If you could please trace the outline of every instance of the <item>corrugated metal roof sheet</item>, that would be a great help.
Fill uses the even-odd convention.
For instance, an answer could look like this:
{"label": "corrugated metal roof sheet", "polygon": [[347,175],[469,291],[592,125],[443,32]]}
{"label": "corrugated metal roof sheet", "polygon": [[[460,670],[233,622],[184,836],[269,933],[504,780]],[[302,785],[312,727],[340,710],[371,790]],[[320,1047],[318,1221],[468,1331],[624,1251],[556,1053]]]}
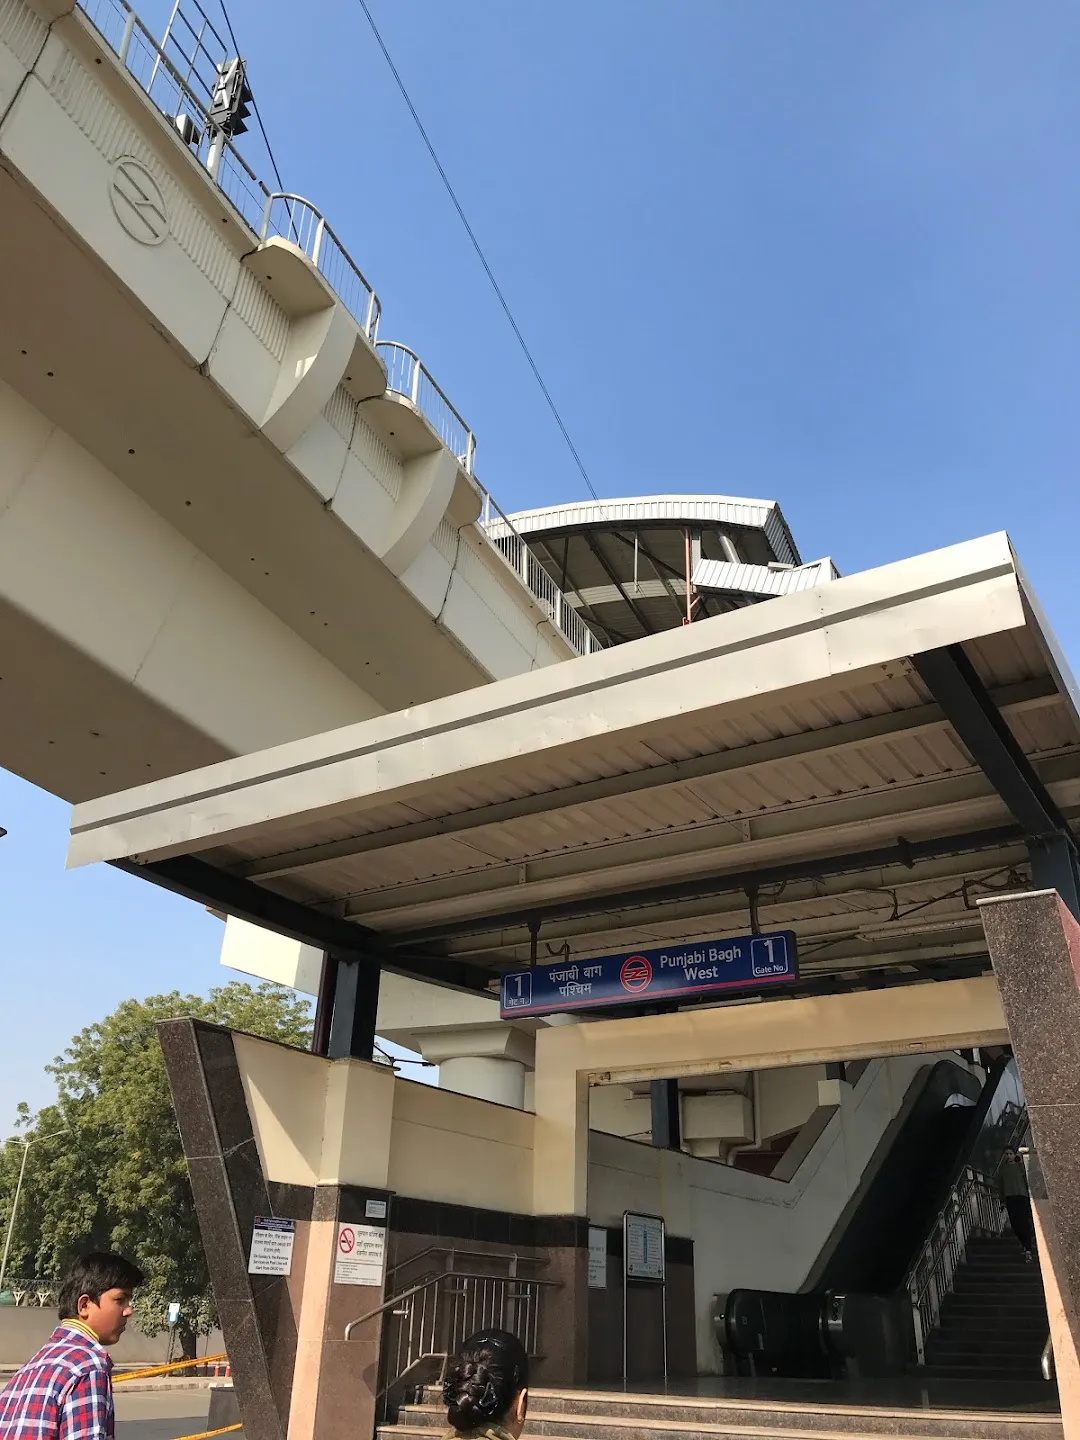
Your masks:
{"label": "corrugated metal roof sheet", "polygon": [[516,512],[508,518],[526,539],[548,531],[582,527],[602,527],[620,524],[644,525],[651,524],[723,525],[763,530],[777,558],[785,563],[798,564],[800,557],[779,505],[776,501],[728,496],[662,495],[647,497],[617,498],[574,502]]}
{"label": "corrugated metal roof sheet", "polygon": [[[450,923],[444,950],[502,966],[519,960],[528,936],[523,921],[498,919],[557,902],[582,902],[544,925],[544,939],[586,957],[671,933],[693,938],[745,931],[744,896],[724,892],[725,876],[765,873],[796,860],[821,866],[818,879],[764,889],[759,898],[764,925],[794,923],[802,938],[851,964],[903,951],[965,953],[978,929],[969,916],[971,893],[1027,873],[1015,826],[984,842],[965,838],[1012,822],[1007,807],[929,694],[906,651],[961,645],[1055,801],[1068,814],[1080,814],[1080,724],[1069,685],[1050,665],[1048,639],[1037,629],[1005,543],[999,537],[840,580],[544,671],[77,807],[72,852],[112,858],[182,854],[393,935],[428,936]],[[831,873],[831,858],[895,845],[899,836],[910,843],[946,837],[942,851],[908,865],[901,857]],[[657,885],[700,881],[698,897],[671,904],[651,897]]]}
{"label": "corrugated metal roof sheet", "polygon": [[838,573],[830,558],[787,569],[783,569],[713,560],[700,560],[693,570],[693,584],[698,587],[730,593],[774,597],[792,594],[838,579]]}
{"label": "corrugated metal roof sheet", "polygon": [[770,513],[779,509],[776,501],[726,496],[683,495],[668,494],[656,496],[629,497],[573,502],[515,512],[509,518],[525,535],[568,526],[603,525],[622,522],[709,523],[764,528]]}

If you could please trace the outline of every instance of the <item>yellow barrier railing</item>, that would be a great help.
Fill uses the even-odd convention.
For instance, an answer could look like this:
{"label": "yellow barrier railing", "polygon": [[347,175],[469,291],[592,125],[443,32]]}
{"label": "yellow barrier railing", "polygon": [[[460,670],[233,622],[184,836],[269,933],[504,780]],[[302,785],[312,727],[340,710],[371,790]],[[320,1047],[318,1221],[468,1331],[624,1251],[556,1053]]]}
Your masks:
{"label": "yellow barrier railing", "polygon": [[237,1423],[217,1429],[199,1433],[194,1435],[188,1435],[177,1437],[177,1440],[210,1440],[210,1437],[215,1437],[227,1433],[236,1431],[242,1429],[242,1423],[238,1422]]}
{"label": "yellow barrier railing", "polygon": [[202,1366],[227,1362],[227,1355],[223,1354],[200,1357],[147,1368],[132,1372],[126,1372],[114,1375],[113,1380],[114,1385],[136,1380],[165,1375],[175,1370],[182,1370]]}
{"label": "yellow barrier railing", "polygon": [[[162,1376],[174,1371],[227,1362],[227,1354],[214,1355],[196,1358],[114,1375],[113,1380],[114,1386],[126,1382]],[[242,1421],[222,1427],[194,1434],[177,1437],[177,1440],[210,1440],[215,1437],[243,1429]]]}

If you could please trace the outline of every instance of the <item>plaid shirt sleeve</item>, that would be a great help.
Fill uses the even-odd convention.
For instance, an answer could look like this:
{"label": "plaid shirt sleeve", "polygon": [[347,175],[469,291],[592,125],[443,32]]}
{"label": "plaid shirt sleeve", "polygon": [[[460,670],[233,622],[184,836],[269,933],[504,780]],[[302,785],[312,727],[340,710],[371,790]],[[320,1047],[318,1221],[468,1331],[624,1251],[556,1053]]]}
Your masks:
{"label": "plaid shirt sleeve", "polygon": [[93,1369],[79,1377],[61,1400],[58,1433],[58,1440],[114,1440],[114,1417],[110,1375],[103,1369]]}

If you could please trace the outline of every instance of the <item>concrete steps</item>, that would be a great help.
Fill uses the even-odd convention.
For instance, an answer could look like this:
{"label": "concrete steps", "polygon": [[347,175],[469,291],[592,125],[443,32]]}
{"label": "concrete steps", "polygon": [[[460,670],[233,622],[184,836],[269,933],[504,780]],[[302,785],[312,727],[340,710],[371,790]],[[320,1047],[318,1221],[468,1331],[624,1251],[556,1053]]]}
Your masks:
{"label": "concrete steps", "polygon": [[[1061,1440],[1062,1430],[1058,1415],[804,1403],[722,1397],[633,1394],[615,1391],[532,1390],[525,1436],[549,1437],[553,1440],[737,1440],[851,1440],[854,1436],[903,1438],[907,1440]],[[397,1424],[378,1427],[377,1440],[430,1440],[446,1431],[446,1415],[435,1391],[427,1391],[419,1403],[402,1406]]]}
{"label": "concrete steps", "polygon": [[956,1274],[953,1292],[943,1304],[940,1325],[926,1341],[926,1365],[916,1373],[936,1381],[1040,1381],[1040,1358],[1049,1328],[1039,1265],[1026,1260],[1019,1244],[1010,1237],[972,1241],[965,1261]]}

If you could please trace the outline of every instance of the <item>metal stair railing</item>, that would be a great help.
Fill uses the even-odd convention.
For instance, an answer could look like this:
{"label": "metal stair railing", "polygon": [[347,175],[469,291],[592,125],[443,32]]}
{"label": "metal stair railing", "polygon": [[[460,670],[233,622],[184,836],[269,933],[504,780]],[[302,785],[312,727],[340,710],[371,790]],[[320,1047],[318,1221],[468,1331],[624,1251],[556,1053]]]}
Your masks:
{"label": "metal stair railing", "polygon": [[968,1243],[972,1237],[995,1237],[1002,1232],[1004,1217],[993,1180],[1006,1149],[1015,1149],[1028,1129],[1027,1108],[1009,1103],[1005,1106],[996,1130],[1001,1145],[993,1160],[993,1175],[989,1178],[978,1170],[967,1167],[945,1201],[931,1232],[903,1283],[911,1301],[917,1364],[925,1364],[926,1339],[939,1323],[943,1302],[953,1291],[956,1271],[966,1258]]}
{"label": "metal stair railing", "polygon": [[[559,1288],[560,1282],[517,1273],[522,1257],[447,1251],[449,1268],[423,1278],[350,1322],[343,1332],[346,1341],[363,1325],[381,1318],[383,1329],[380,1362],[380,1386],[375,1402],[380,1424],[394,1420],[405,1392],[426,1381],[440,1378],[448,1357],[456,1352],[470,1335],[484,1328],[507,1329],[519,1337],[531,1359],[539,1355],[542,1297],[545,1289]],[[506,1263],[505,1273],[452,1269],[454,1260],[463,1253],[477,1260]],[[410,1258],[416,1260],[429,1253],[437,1253],[437,1246]]]}
{"label": "metal stair railing", "polygon": [[973,1235],[994,1236],[1001,1232],[1001,1213],[992,1185],[979,1173],[969,1168],[960,1182],[952,1191],[939,1216],[933,1232],[904,1282],[912,1303],[917,1364],[925,1364],[925,1340],[938,1323],[944,1298],[952,1292],[955,1273],[966,1257],[968,1241]]}
{"label": "metal stair railing", "polygon": [[1052,1381],[1056,1376],[1052,1336],[1048,1335],[1047,1339],[1040,1357],[1040,1367],[1043,1380]]}

